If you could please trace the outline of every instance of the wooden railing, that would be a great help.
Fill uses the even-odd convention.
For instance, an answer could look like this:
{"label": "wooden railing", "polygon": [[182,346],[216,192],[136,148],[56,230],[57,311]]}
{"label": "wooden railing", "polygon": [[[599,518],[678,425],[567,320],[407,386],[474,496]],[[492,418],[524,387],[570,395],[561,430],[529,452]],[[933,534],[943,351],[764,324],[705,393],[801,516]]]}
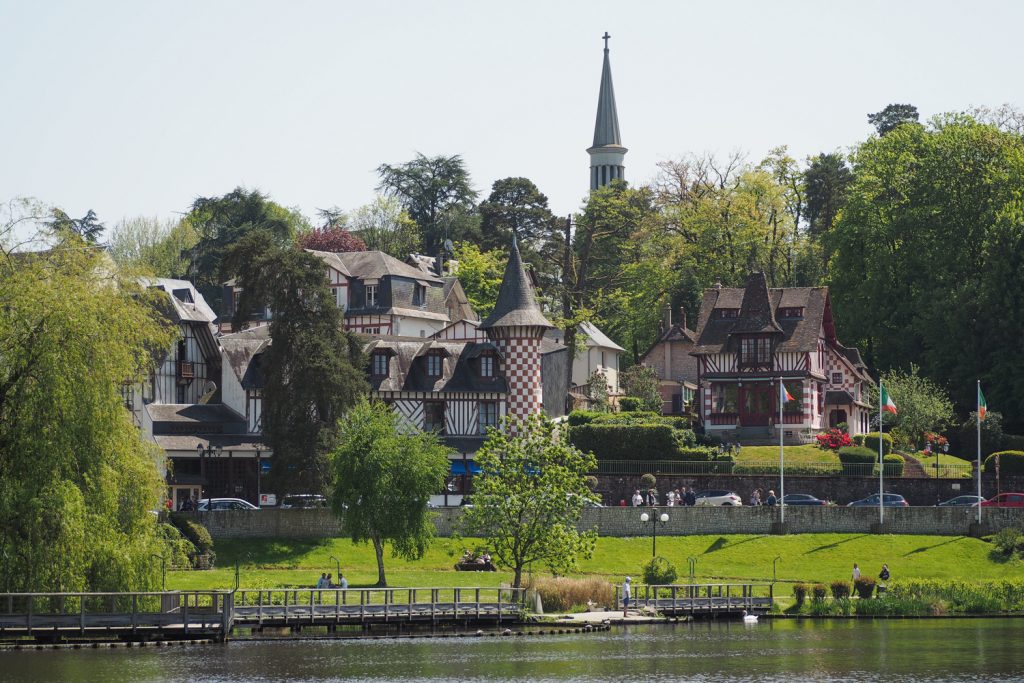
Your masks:
{"label": "wooden railing", "polygon": [[[636,585],[631,588],[630,608],[651,608],[665,614],[705,614],[765,611],[772,607],[774,598],[773,583],[720,583],[710,584]],[[615,609],[623,609],[620,583],[615,589]]]}

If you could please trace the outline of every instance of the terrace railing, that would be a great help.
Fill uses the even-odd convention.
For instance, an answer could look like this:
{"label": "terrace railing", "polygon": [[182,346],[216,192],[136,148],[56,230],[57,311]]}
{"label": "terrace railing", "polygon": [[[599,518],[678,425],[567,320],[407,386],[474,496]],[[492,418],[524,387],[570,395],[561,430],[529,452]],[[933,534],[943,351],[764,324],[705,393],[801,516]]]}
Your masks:
{"label": "terrace railing", "polygon": [[[599,460],[593,474],[606,475],[641,475],[647,473],[664,476],[749,475],[778,475],[780,470],[780,462],[776,460],[708,461],[641,460]],[[786,462],[785,469],[786,475],[803,476],[878,476],[877,465],[845,464],[834,461],[815,462]],[[973,470],[970,463],[962,465],[940,465],[940,478],[971,478]],[[898,473],[899,465],[886,464],[884,473],[887,478],[899,478],[905,475]],[[928,472],[929,464],[922,459],[921,464]]]}

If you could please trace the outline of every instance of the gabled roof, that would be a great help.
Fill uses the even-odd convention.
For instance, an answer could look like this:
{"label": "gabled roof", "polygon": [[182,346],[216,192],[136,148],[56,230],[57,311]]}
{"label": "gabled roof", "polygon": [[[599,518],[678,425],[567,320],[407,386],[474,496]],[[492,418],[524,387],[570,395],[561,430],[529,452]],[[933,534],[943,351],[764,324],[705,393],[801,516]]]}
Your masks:
{"label": "gabled roof", "polygon": [[139,280],[144,287],[160,289],[167,294],[170,305],[170,312],[174,322],[201,322],[212,323],[217,317],[202,295],[198,291],[190,281],[166,278],[150,278],[144,277]]}
{"label": "gabled roof", "polygon": [[220,340],[224,355],[241,386],[246,389],[258,389],[265,387],[265,378],[261,366],[262,354],[270,344],[269,333],[269,325],[264,325],[231,334],[222,336]]}
{"label": "gabled roof", "polygon": [[533,288],[527,276],[515,238],[513,238],[509,259],[504,274],[495,306],[491,313],[480,327],[485,330],[496,327],[529,326],[552,328],[552,324],[545,318],[536,301]]}
{"label": "gabled roof", "polygon": [[325,262],[329,266],[343,275],[350,278],[352,275],[347,266],[340,257],[341,253],[329,252],[307,249],[306,251],[316,256]]}
{"label": "gabled roof", "polygon": [[775,319],[773,307],[769,295],[766,279],[763,272],[750,274],[744,291],[738,319],[734,321],[730,334],[769,333],[777,333],[782,331]]}
{"label": "gabled roof", "polygon": [[378,279],[388,276],[398,276],[417,280],[421,280],[440,285],[443,281],[435,275],[409,265],[381,251],[343,252],[324,252],[312,250],[306,250],[320,258],[337,270],[350,277],[361,279]]}

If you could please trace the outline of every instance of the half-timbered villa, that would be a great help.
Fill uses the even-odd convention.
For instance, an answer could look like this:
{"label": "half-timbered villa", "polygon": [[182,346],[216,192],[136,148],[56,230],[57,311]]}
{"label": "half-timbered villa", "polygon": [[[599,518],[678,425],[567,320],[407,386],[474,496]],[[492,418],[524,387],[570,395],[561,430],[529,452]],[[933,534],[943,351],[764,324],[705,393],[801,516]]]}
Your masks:
{"label": "half-timbered villa", "polygon": [[[750,275],[745,288],[715,288],[705,290],[692,352],[698,361],[700,418],[707,433],[743,443],[778,440],[778,429],[789,442],[808,440],[814,432],[845,422],[852,435],[869,430],[869,408],[864,390],[872,381],[857,349],[843,346],[837,338],[827,287],[769,289],[763,272]],[[780,379],[793,400],[782,405],[782,425],[779,420]]]}
{"label": "half-timbered villa", "polygon": [[644,354],[639,363],[652,369],[659,379],[659,391],[662,401],[662,413],[666,415],[681,415],[691,410],[693,401],[697,391],[698,369],[698,361],[692,354],[696,337],[694,331],[688,328],[685,308],[680,307],[678,320],[673,322],[671,305],[666,305],[664,310],[658,338]]}

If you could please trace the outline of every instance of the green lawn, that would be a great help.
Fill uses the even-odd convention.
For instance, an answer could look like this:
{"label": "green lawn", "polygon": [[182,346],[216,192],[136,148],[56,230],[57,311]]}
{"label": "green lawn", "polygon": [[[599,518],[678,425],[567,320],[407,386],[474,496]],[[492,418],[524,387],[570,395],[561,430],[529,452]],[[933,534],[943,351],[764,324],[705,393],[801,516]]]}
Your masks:
{"label": "green lawn", "polygon": [[[784,446],[784,455],[787,464],[822,463],[820,462],[839,463],[838,456],[833,452],[811,444],[795,446]],[[775,446],[743,446],[736,461],[737,463],[756,462],[779,462],[779,447]]]}
{"label": "green lawn", "polygon": [[[938,457],[938,469],[941,476],[945,478],[972,478],[971,462],[950,454],[940,453]],[[936,477],[936,454],[925,455],[922,451],[910,454],[919,461],[927,476]]]}
{"label": "green lawn", "polygon": [[[696,559],[696,581],[763,581],[772,579],[772,560],[778,555],[778,581],[829,581],[848,578],[854,561],[859,563],[865,575],[875,576],[884,562],[888,563],[894,578],[932,578],[989,579],[1008,577],[1024,578],[1024,564],[1020,560],[998,561],[990,557],[991,544],[977,539],[956,537],[844,534],[811,534],[786,536],[745,535],[668,537],[658,538],[658,551],[676,565],[682,582],[688,580],[688,556]],[[323,571],[336,572],[332,555],[338,558],[352,588],[376,583],[376,569],[371,546],[352,544],[348,539],[324,539],[320,541],[226,540],[217,543],[219,570],[167,573],[168,589],[230,588],[234,586],[234,561],[239,560],[241,587],[309,587]],[[476,546],[475,540],[437,539],[422,561],[410,562],[386,556],[385,566],[391,586],[494,586],[512,579],[510,572],[455,572],[452,566],[463,548]],[[620,581],[624,575],[639,576],[651,553],[651,538],[600,538],[594,556],[581,564],[581,573]]]}

